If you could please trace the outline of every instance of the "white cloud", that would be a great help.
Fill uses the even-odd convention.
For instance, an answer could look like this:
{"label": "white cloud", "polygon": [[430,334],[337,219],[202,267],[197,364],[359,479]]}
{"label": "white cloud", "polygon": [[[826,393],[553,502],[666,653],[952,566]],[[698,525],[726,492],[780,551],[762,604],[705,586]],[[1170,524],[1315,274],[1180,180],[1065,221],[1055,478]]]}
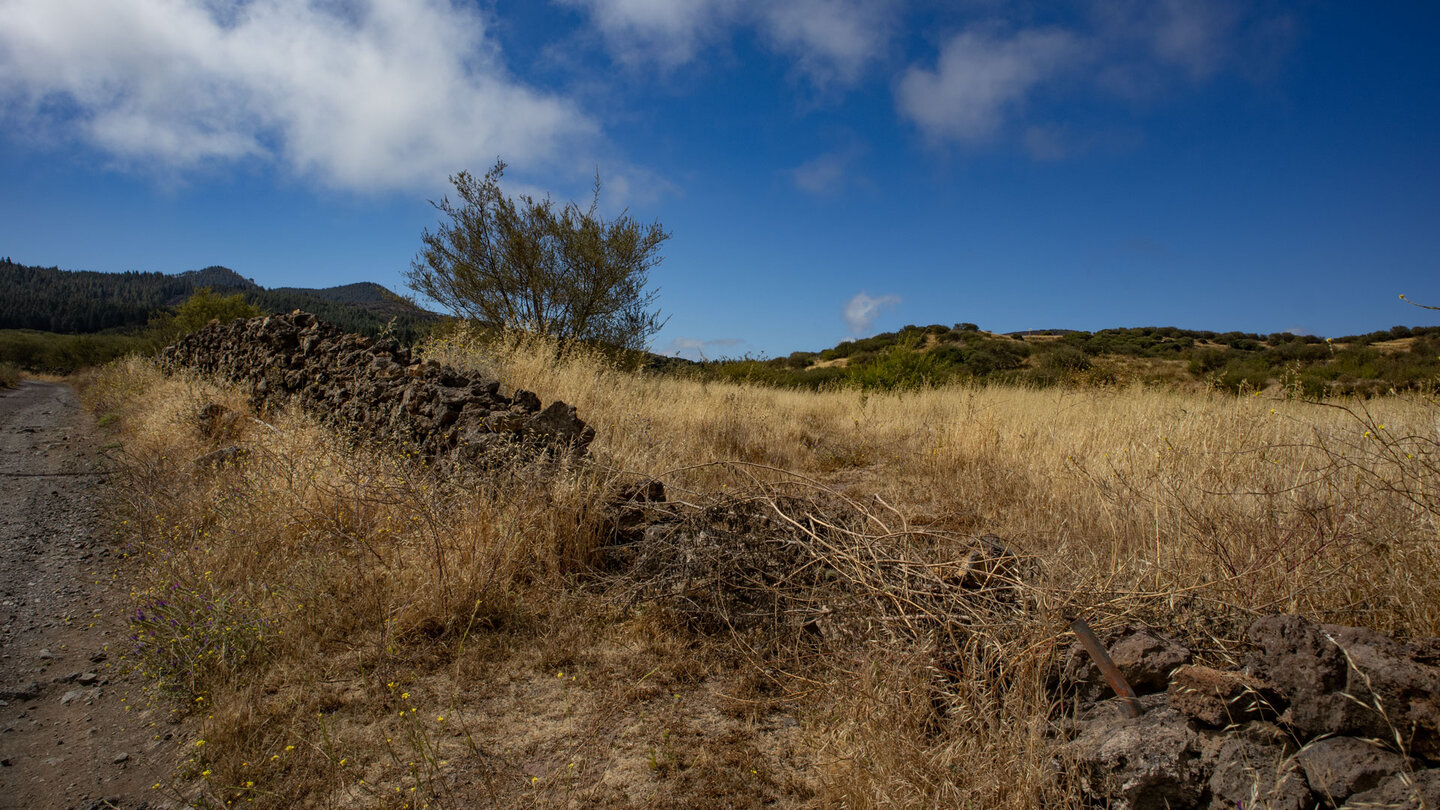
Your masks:
{"label": "white cloud", "polygon": [[852,164],[864,153],[864,148],[857,144],[847,148],[822,154],[789,171],[790,176],[797,187],[804,191],[818,195],[833,194],[845,188],[853,178]]}
{"label": "white cloud", "polygon": [[857,80],[861,74],[882,52],[890,36],[890,4],[873,0],[788,0],[788,2],[760,3],[760,13],[763,31],[778,50],[793,55],[800,70],[820,84],[835,82],[850,84]]}
{"label": "white cloud", "polygon": [[586,10],[604,38],[608,49],[617,60],[635,67],[653,63],[667,70],[692,60],[708,38],[713,37],[717,30],[727,26],[737,9],[739,0],[585,0],[559,0],[565,4]]}
{"label": "white cloud", "polygon": [[894,295],[884,295],[877,297],[872,297],[862,291],[848,301],[843,312],[843,317],[851,333],[858,335],[869,330],[882,310],[898,305],[902,299]]}
{"label": "white cloud", "polygon": [[1263,77],[1294,37],[1294,24],[1288,15],[1275,13],[1273,7],[1228,0],[1076,0],[1083,11],[1063,28],[1024,27],[1026,7],[996,3],[988,7],[989,23],[972,25],[942,43],[935,67],[912,65],[896,84],[897,109],[933,143],[980,143],[1001,134],[1013,135],[1035,160],[1056,160],[1107,138],[1103,133],[1070,133],[1062,126],[1038,127],[1024,120],[1026,102],[1041,89],[1060,88],[1066,92],[1098,90],[1137,101],[1156,100],[1176,91],[1177,82],[1200,83],[1226,70]]}
{"label": "white cloud", "polygon": [[[210,163],[252,158],[277,161],[297,173],[339,188],[366,190],[431,186],[458,168],[488,166],[498,154],[519,168],[554,161],[573,140],[592,136],[597,128],[571,101],[520,85],[504,71],[482,16],[448,0],[257,0],[220,11],[211,0],[12,0],[0,5],[0,101],[7,112],[54,131],[73,130],[123,162],[183,170]],[[64,119],[46,121],[45,110],[67,109]]]}
{"label": "white cloud", "polygon": [[788,0],[779,3],[768,0],[559,0],[565,4],[585,10],[604,38],[606,47],[618,62],[637,68],[654,65],[668,71],[697,59],[704,48],[733,34],[739,28],[754,28],[776,52],[794,57],[798,70],[818,84],[853,83],[882,52],[890,38],[895,6],[884,0]]}
{"label": "white cloud", "polygon": [[1009,37],[971,28],[954,36],[942,47],[934,70],[912,66],[901,79],[897,88],[897,103],[902,114],[916,123],[932,142],[952,141],[971,142],[986,140],[998,131],[1011,111],[1022,104],[1029,93],[1080,55],[1077,38],[1067,32],[1051,29],[1024,30]]}

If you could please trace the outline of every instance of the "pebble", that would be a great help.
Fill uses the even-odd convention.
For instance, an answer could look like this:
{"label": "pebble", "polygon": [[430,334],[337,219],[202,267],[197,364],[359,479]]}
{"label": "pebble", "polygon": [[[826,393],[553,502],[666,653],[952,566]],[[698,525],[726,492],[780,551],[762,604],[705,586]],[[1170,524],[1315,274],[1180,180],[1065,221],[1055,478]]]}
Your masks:
{"label": "pebble", "polygon": [[112,759],[113,764],[121,764],[126,762],[131,758],[127,752],[121,752]]}

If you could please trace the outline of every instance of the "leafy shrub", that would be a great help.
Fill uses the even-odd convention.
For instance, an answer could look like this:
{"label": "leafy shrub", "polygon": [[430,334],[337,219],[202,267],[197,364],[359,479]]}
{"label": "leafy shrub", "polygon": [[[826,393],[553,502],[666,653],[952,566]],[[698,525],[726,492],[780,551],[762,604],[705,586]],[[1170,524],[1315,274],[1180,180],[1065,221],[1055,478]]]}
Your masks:
{"label": "leafy shrub", "polygon": [[786,366],[793,369],[804,369],[813,363],[818,356],[815,352],[797,351],[790,354],[784,361]]}
{"label": "leafy shrub", "polygon": [[913,345],[897,344],[863,363],[852,364],[846,368],[848,381],[864,389],[897,390],[915,389],[946,382],[951,376],[949,367],[932,353],[915,351]]}
{"label": "leafy shrub", "polygon": [[152,317],[149,329],[151,337],[157,345],[162,346],[173,342],[179,338],[203,328],[213,319],[223,323],[238,319],[246,319],[263,315],[264,311],[257,306],[248,302],[242,292],[226,296],[215,293],[208,287],[202,287],[175,309],[174,313],[161,312]]}
{"label": "leafy shrub", "polygon": [[1084,352],[1071,345],[1059,343],[1052,345],[1039,359],[1039,368],[1054,372],[1074,372],[1085,371],[1091,367],[1092,361]]}
{"label": "leafy shrub", "polygon": [[1225,351],[1215,348],[1204,348],[1193,353],[1189,365],[1190,373],[1198,377],[1215,371],[1225,366],[1229,359],[1228,355]]}
{"label": "leafy shrub", "polygon": [[20,378],[20,369],[12,363],[6,362],[0,362],[0,387],[9,388],[13,388],[18,385]]}
{"label": "leafy shrub", "polygon": [[1272,381],[1272,368],[1261,358],[1237,358],[1229,361],[1216,380],[1217,387],[1239,393],[1246,390],[1261,390]]}

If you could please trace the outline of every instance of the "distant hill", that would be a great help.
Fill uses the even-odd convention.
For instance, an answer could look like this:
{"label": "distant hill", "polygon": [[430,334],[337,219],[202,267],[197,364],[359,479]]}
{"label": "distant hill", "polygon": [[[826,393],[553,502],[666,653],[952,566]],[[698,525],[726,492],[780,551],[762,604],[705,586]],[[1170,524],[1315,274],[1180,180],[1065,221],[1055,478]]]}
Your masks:
{"label": "distant hill", "polygon": [[418,307],[379,284],[364,282],[323,289],[289,288],[267,289],[222,265],[171,275],[153,272],[102,273],[20,265],[7,258],[0,260],[0,329],[28,329],[67,334],[88,334],[139,329],[147,325],[152,313],[178,305],[203,286],[224,294],[239,293],[268,313],[303,309],[349,331],[374,335],[386,329],[401,342],[411,342],[445,317]]}
{"label": "distant hill", "polygon": [[1440,327],[1406,326],[1329,340],[1310,335],[1220,332],[1163,327],[1112,328],[1093,332],[1065,329],[1031,330],[1006,334],[989,333],[970,323],[909,327],[843,343],[819,352],[795,352],[783,358],[730,360],[701,364],[704,375],[803,388],[842,385],[887,389],[962,380],[1028,385],[1141,383],[1213,387],[1236,391],[1281,386],[1308,396],[1427,389],[1440,385]]}

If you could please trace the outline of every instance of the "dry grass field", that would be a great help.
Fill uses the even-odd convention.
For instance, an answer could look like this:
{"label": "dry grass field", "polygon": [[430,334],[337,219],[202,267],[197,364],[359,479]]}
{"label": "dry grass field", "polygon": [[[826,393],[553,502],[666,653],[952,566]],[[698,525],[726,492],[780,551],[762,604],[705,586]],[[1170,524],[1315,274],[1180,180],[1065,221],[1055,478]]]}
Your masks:
{"label": "dry grass field", "polygon": [[[245,392],[131,359],[102,369],[84,385],[87,402],[115,434],[117,533],[134,556],[136,663],[156,679],[156,700],[173,704],[186,765],[158,790],[215,807],[242,802],[271,807],[1063,807],[1076,799],[1053,765],[1054,730],[1068,709],[1052,685],[1074,615],[1099,628],[1130,621],[1162,625],[1217,661],[1236,653],[1240,633],[1255,614],[1290,611],[1404,635],[1440,635],[1440,410],[1427,398],[1309,403],[1274,394],[1242,396],[1133,388],[1043,389],[952,387],[897,394],[783,391],[631,373],[589,353],[513,339],[489,342],[457,336],[427,346],[427,355],[572,404],[597,431],[591,461],[563,466],[518,464],[441,477],[408,460],[403,448],[358,447],[306,414],[282,411],[235,423],[227,436],[202,436],[195,415],[213,402],[247,413]],[[824,564],[882,602],[910,600],[850,640],[807,643],[755,633],[699,632],[644,596],[634,573],[603,568],[608,503],[623,486],[656,478],[683,504],[755,503],[785,517],[848,515],[851,545],[817,550]],[[930,602],[875,575],[896,560],[925,571],[964,556],[980,533],[996,535],[1024,560],[1013,603],[962,608],[963,634],[939,633]],[[232,443],[247,452],[241,462],[197,469],[194,459]]]}

